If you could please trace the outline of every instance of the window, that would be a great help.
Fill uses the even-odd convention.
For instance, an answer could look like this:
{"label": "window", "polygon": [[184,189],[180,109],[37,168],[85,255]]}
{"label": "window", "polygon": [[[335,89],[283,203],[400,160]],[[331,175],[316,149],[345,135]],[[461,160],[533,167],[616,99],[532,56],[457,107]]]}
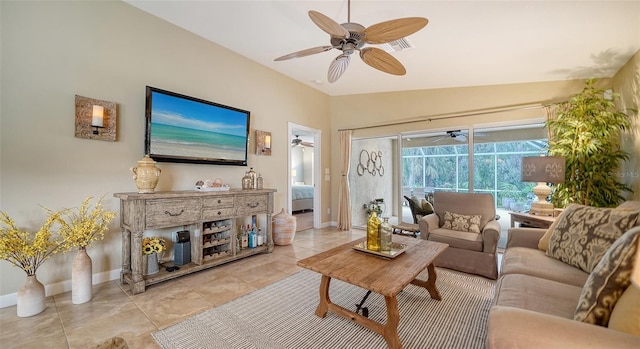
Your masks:
{"label": "window", "polygon": [[[533,197],[531,188],[536,184],[522,182],[520,178],[522,157],[540,155],[547,152],[547,134],[543,124],[531,125],[505,128],[477,129],[473,131],[473,145],[469,147],[469,130],[429,133],[417,135],[406,135],[402,137],[401,159],[403,195],[413,195],[420,196],[433,191],[480,192],[491,193],[495,199],[497,208],[520,211],[527,210]],[[470,149],[473,167],[473,178],[470,178],[469,163]],[[469,183],[473,183],[471,189]]]}

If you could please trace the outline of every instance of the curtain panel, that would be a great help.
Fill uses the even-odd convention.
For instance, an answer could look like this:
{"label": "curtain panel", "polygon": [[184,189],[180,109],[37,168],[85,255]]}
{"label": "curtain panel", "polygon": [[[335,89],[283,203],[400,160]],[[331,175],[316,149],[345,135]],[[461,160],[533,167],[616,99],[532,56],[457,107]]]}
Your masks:
{"label": "curtain panel", "polygon": [[340,230],[350,230],[352,226],[352,221],[350,199],[350,191],[348,178],[350,169],[350,162],[352,146],[352,130],[343,130],[338,132],[340,148],[340,173],[341,171],[340,187],[338,204],[337,227]]}

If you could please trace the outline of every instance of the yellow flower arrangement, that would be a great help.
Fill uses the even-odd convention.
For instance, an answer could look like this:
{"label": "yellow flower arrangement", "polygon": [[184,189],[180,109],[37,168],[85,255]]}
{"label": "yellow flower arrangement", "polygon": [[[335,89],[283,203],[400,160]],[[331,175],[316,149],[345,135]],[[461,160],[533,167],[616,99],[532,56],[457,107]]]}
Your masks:
{"label": "yellow flower arrangement", "polygon": [[[67,252],[76,247],[87,248],[95,240],[102,239],[110,221],[117,215],[110,211],[105,211],[102,206],[102,198],[97,203],[92,211],[89,206],[90,196],[83,201],[77,212],[67,209],[54,211],[45,207],[48,216],[42,227],[34,234],[20,229],[7,213],[0,211],[0,259],[5,260],[22,269],[29,275],[35,275],[38,267],[54,254],[60,252]],[[52,235],[57,229],[57,236]]]}
{"label": "yellow flower arrangement", "polygon": [[144,237],[143,240],[143,254],[148,255],[153,253],[157,253],[161,252],[165,250],[165,241],[163,238],[155,237]]}
{"label": "yellow flower arrangement", "polygon": [[13,220],[4,212],[0,212],[0,223],[3,225],[0,228],[0,259],[5,260],[20,268],[30,276],[35,275],[38,267],[54,254],[66,250],[68,245],[64,239],[59,236],[52,238],[52,229],[60,220],[63,211],[54,212],[46,209],[49,215],[42,227],[34,234],[18,228]]}
{"label": "yellow flower arrangement", "polygon": [[90,247],[93,242],[104,238],[104,232],[108,230],[108,223],[116,216],[115,212],[104,210],[102,203],[103,197],[98,200],[92,210],[89,203],[93,197],[87,197],[82,203],[77,211],[69,210],[65,210],[60,218],[59,222],[61,226],[60,235],[65,239],[69,249],[76,247],[82,249]]}

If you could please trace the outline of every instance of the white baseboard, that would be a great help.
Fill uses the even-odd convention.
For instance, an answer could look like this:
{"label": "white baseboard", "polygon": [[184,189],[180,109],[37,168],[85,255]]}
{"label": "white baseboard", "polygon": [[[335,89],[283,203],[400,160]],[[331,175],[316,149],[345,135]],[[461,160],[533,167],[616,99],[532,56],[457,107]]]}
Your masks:
{"label": "white baseboard", "polygon": [[[70,279],[64,281],[48,285],[45,285],[45,293],[47,297],[56,295],[70,291],[72,283]],[[120,278],[120,273],[121,269],[117,269],[109,271],[95,274],[92,275],[92,284],[94,285],[118,279]],[[4,308],[16,305],[17,303],[17,292],[13,293],[0,296],[0,308]]]}
{"label": "white baseboard", "polygon": [[329,222],[327,222],[321,223],[320,228],[335,227],[337,227],[337,222],[331,221]]}

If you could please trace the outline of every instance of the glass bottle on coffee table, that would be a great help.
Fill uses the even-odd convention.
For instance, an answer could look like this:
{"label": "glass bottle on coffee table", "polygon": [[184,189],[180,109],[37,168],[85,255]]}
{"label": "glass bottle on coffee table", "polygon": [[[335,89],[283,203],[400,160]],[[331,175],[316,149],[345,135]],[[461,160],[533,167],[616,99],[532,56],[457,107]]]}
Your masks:
{"label": "glass bottle on coffee table", "polygon": [[386,252],[391,251],[392,235],[392,226],[389,222],[389,218],[384,216],[383,221],[380,225],[380,247],[382,252]]}
{"label": "glass bottle on coffee table", "polygon": [[379,228],[381,223],[379,218],[377,216],[377,212],[372,211],[369,218],[367,222],[367,249],[373,251],[380,252],[380,233]]}

